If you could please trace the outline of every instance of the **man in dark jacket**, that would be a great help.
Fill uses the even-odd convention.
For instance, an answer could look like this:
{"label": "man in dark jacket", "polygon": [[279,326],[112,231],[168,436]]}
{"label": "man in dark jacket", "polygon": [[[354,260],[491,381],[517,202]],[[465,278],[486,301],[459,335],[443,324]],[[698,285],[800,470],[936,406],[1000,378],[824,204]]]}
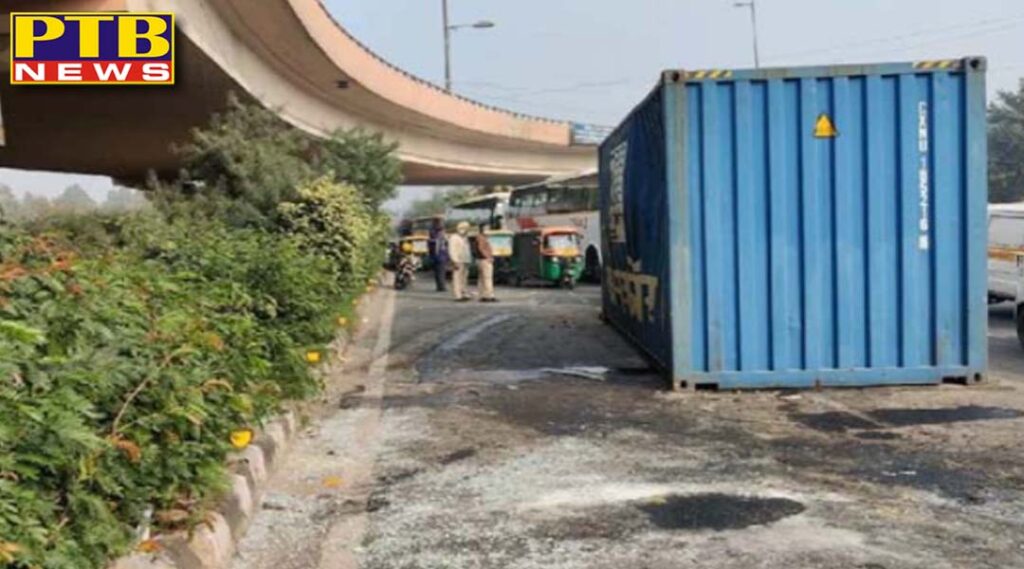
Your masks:
{"label": "man in dark jacket", "polygon": [[435,218],[431,228],[428,241],[430,258],[431,258],[437,292],[446,292],[446,273],[449,260],[447,236],[446,236],[443,223],[441,219]]}

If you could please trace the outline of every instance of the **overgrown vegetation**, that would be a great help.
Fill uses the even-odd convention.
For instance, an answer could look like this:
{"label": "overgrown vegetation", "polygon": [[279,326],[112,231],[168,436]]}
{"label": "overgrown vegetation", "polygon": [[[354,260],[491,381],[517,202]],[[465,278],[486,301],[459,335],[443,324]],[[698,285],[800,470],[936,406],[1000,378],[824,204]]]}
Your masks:
{"label": "overgrown vegetation", "polygon": [[394,155],[395,145],[384,141],[379,134],[355,130],[335,132],[329,140],[320,141],[286,124],[271,111],[231,99],[229,112],[214,118],[209,128],[197,132],[191,142],[178,149],[184,163],[183,186],[173,192],[175,198],[183,193],[193,195],[197,202],[213,200],[220,208],[217,213],[232,225],[260,225],[271,228],[277,221],[279,204],[297,199],[299,187],[326,176],[334,182],[349,184],[356,188],[368,207],[375,209],[393,196],[401,178],[401,164]]}
{"label": "overgrown vegetation", "polygon": [[90,213],[122,213],[145,209],[150,204],[141,192],[117,186],[109,191],[104,202],[97,203],[78,185],[70,185],[58,196],[52,200],[26,192],[19,200],[15,195],[13,189],[0,183],[0,219],[14,221],[37,220],[55,216],[72,216]]}
{"label": "overgrown vegetation", "polygon": [[388,238],[389,228],[388,219],[359,199],[360,195],[355,186],[335,183],[328,178],[322,178],[300,187],[295,201],[282,204],[279,208],[281,226],[299,242],[302,247],[332,261],[335,277],[340,287],[356,289],[362,285],[366,275],[371,274],[380,265],[384,244]]}
{"label": "overgrown vegetation", "polygon": [[151,509],[156,531],[187,529],[201,523],[222,490],[232,431],[257,426],[288,401],[313,395],[320,385],[305,356],[310,351],[323,352],[334,336],[340,315],[346,315],[382,261],[386,223],[376,209],[395,177],[375,175],[397,164],[379,140],[356,133],[319,146],[281,124],[265,111],[234,103],[231,111],[198,133],[190,146],[188,178],[160,187],[158,212],[62,217],[20,226],[0,223],[0,564],[9,568],[99,568],[136,545],[136,531]]}
{"label": "overgrown vegetation", "polygon": [[1016,202],[1024,200],[1024,80],[1016,92],[1004,91],[998,93],[996,101],[991,104],[988,111],[989,133],[989,171],[990,201],[994,203]]}

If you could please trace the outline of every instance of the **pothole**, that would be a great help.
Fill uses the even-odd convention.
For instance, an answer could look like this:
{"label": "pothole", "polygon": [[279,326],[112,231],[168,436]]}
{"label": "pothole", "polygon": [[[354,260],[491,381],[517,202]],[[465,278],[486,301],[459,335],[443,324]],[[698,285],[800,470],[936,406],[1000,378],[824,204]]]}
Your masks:
{"label": "pothole", "polygon": [[651,523],[662,529],[681,530],[697,530],[708,529],[718,531],[742,529],[753,526],[770,524],[804,512],[807,508],[799,502],[784,498],[751,497],[714,493],[688,495],[672,495],[653,499],[643,503],[637,504],[637,508],[646,513]]}

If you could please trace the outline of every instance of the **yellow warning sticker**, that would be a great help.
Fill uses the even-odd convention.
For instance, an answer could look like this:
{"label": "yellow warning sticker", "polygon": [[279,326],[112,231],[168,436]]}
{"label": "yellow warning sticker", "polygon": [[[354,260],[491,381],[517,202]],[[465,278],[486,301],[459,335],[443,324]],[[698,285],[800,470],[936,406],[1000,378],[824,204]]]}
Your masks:
{"label": "yellow warning sticker", "polygon": [[817,138],[835,138],[839,134],[832,120],[827,114],[823,113],[817,118],[814,135]]}

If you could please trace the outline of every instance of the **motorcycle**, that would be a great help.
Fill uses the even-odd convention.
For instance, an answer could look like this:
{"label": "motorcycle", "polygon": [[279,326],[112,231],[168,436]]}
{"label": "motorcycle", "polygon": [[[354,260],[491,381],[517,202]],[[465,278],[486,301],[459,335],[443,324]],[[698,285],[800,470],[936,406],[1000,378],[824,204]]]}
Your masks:
{"label": "motorcycle", "polygon": [[417,259],[415,255],[407,254],[402,256],[397,265],[394,285],[396,290],[402,290],[411,286],[414,281],[417,268]]}

